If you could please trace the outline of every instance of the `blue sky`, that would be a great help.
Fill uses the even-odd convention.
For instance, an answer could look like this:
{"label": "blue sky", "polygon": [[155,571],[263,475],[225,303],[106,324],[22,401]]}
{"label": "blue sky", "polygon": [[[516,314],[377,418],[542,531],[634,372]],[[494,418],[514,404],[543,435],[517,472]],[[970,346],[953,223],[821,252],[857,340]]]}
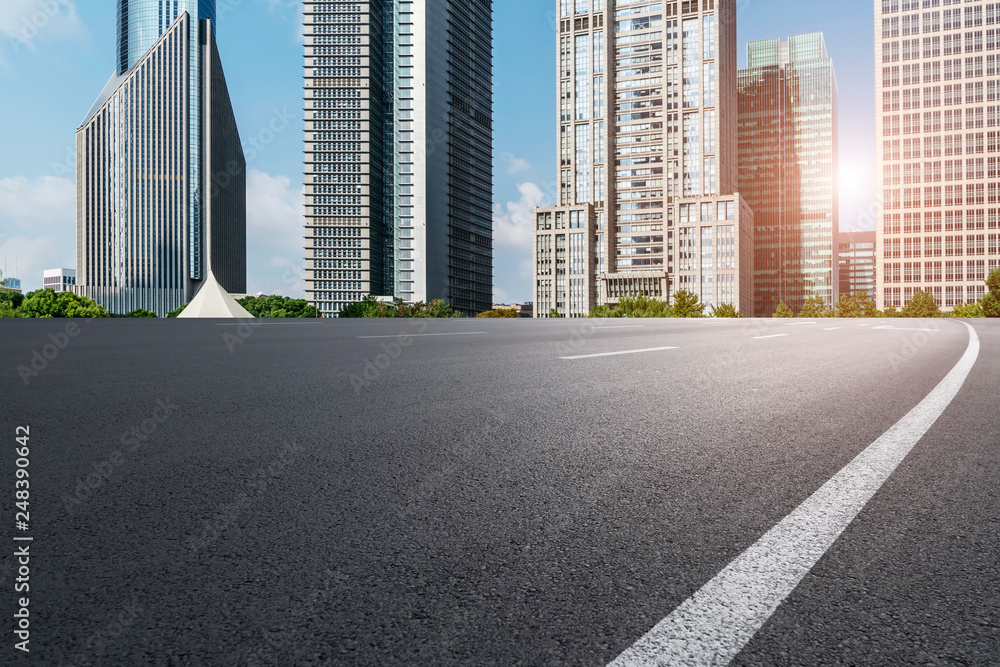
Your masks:
{"label": "blue sky", "polygon": [[[0,25],[0,269],[21,279],[26,290],[40,288],[43,268],[75,267],[74,131],[113,71],[114,0],[4,0]],[[248,289],[302,297],[302,63],[300,2],[296,0],[219,0],[218,41],[243,141],[263,147],[248,167]],[[494,153],[495,301],[530,301],[531,208],[551,203],[555,176],[555,0],[500,0],[495,3],[495,148]],[[840,94],[841,228],[874,228],[874,220],[867,212],[874,200],[873,2],[858,0],[824,3],[783,0],[738,0],[739,66],[745,65],[745,42],[823,30],[838,76]],[[293,121],[273,137],[268,128],[290,115]]]}

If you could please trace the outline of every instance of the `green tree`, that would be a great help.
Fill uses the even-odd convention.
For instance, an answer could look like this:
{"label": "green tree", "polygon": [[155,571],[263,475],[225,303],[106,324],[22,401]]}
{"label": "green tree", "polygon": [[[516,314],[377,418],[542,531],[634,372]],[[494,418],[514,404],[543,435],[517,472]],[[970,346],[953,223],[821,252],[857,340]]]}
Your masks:
{"label": "green tree", "polygon": [[743,318],[743,316],[736,308],[733,304],[724,303],[718,306],[712,306],[712,318]]}
{"label": "green tree", "polygon": [[339,312],[338,317],[343,318],[370,318],[379,317],[378,312],[378,303],[376,297],[372,295],[366,295],[362,301],[350,304],[345,307]]}
{"label": "green tree", "polygon": [[619,311],[607,305],[601,305],[595,306],[588,315],[589,318],[599,318],[603,319],[612,318],[618,318],[623,317]]}
{"label": "green tree", "polygon": [[348,305],[339,312],[338,317],[347,318],[457,318],[462,317],[461,313],[456,311],[442,299],[437,299],[428,304],[421,302],[411,305],[405,304],[400,298],[391,304],[379,302],[374,296],[368,295],[360,302],[356,302]]}
{"label": "green tree", "polygon": [[992,318],[1000,317],[1000,267],[991,271],[986,281],[987,286],[989,291],[985,295],[982,301],[982,308],[984,316]]}
{"label": "green tree", "polygon": [[520,318],[519,312],[514,308],[495,308],[497,309],[490,310],[477,314],[476,318]]}
{"label": "green tree", "polygon": [[562,317],[556,308],[551,308],[548,317],[551,319],[558,319]]}
{"label": "green tree", "polygon": [[941,316],[941,311],[934,297],[930,292],[924,291],[918,291],[911,299],[902,310],[902,316],[910,318],[935,318]]}
{"label": "green tree", "polygon": [[902,315],[898,309],[894,306],[887,307],[883,313],[883,316],[887,318],[895,318],[902,317]]}
{"label": "green tree", "polygon": [[866,291],[862,291],[854,295],[842,294],[836,306],[836,317],[845,318],[872,318],[882,316],[873,300],[869,298]]}
{"label": "green tree", "polygon": [[248,296],[238,300],[241,306],[257,318],[315,318],[319,315],[316,308],[303,299],[295,299],[274,295],[268,296]]}
{"label": "green tree", "polygon": [[673,305],[674,317],[683,318],[696,318],[705,317],[704,312],[706,305],[700,302],[699,296],[687,290],[680,290],[674,294],[674,301]]}
{"label": "green tree", "polygon": [[158,317],[154,312],[142,309],[136,309],[123,316],[129,318],[156,318]]}
{"label": "green tree", "polygon": [[983,318],[984,314],[982,304],[981,302],[975,302],[971,304],[958,303],[953,309],[951,313],[951,317],[956,318]]}
{"label": "green tree", "polygon": [[0,318],[9,318],[18,317],[17,312],[24,299],[24,295],[4,287],[6,281],[1,270],[0,272]]}
{"label": "green tree", "polygon": [[824,317],[827,309],[825,300],[820,295],[812,295],[805,301],[802,310],[797,317],[812,319]]}
{"label": "green tree", "polygon": [[167,313],[166,318],[177,318],[184,309],[190,304],[185,303],[177,308]]}
{"label": "green tree", "polygon": [[19,317],[38,318],[50,317],[55,318],[105,318],[110,317],[109,313],[101,306],[91,299],[68,292],[56,292],[51,289],[44,289],[28,293],[17,312]]}
{"label": "green tree", "polygon": [[793,318],[794,314],[792,310],[782,301],[781,301],[775,312],[773,316],[775,318]]}
{"label": "green tree", "polygon": [[665,318],[676,317],[675,310],[662,300],[644,295],[635,295],[621,298],[618,303],[613,309],[612,317],[637,318]]}

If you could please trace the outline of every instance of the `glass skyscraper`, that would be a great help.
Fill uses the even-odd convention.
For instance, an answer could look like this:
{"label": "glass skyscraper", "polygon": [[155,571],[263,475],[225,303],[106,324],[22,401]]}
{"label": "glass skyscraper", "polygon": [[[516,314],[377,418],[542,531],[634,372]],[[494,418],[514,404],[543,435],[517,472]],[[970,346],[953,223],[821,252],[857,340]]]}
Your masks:
{"label": "glass skyscraper", "polygon": [[789,37],[787,41],[771,39],[748,43],[748,68],[739,72],[739,190],[755,212],[755,247],[754,315],[764,317],[772,315],[782,301],[797,313],[811,295],[820,295],[830,307],[838,297],[836,239],[838,232],[838,153],[837,86],[832,60],[827,55],[822,32]]}
{"label": "glass skyscraper", "polygon": [[556,0],[558,39],[557,67],[558,97],[557,120],[558,206],[535,211],[534,290],[536,317],[546,317],[552,308],[565,317],[585,317],[595,304],[615,304],[623,297],[643,295],[670,301],[678,290],[692,291],[707,305],[731,304],[747,314],[752,308],[752,212],[737,192],[736,107],[736,0],[686,0],[667,2],[648,0]]}
{"label": "glass skyscraper", "polygon": [[411,303],[442,299],[469,315],[492,308],[492,2],[485,0],[453,0],[341,2],[305,0],[305,90],[306,296],[327,317],[369,294],[399,298]]}
{"label": "glass skyscraper", "polygon": [[210,271],[228,292],[246,292],[246,234],[245,161],[215,39],[215,0],[119,0],[117,8],[117,42],[115,72],[77,131],[77,257],[79,290],[116,314],[142,308],[162,315],[191,300]]}

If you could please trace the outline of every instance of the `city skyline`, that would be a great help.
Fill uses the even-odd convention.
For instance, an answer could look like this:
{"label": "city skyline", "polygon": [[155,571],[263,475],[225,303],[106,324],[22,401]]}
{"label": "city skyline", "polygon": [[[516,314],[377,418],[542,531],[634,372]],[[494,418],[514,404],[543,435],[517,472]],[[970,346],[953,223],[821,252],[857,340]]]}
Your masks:
{"label": "city skyline", "polygon": [[[262,2],[230,6],[220,14],[220,50],[226,55],[226,72],[249,163],[248,196],[249,290],[303,296],[302,273],[294,268],[301,249],[301,156],[300,112],[301,80],[286,74],[301,67],[301,19],[296,8],[282,2]],[[555,203],[548,193],[554,170],[555,141],[550,128],[556,90],[551,71],[556,42],[549,3],[514,2],[496,7],[496,137],[494,157],[495,187],[495,301],[529,301],[530,277],[524,278],[522,265],[530,265],[530,208],[536,203]],[[42,269],[72,263],[72,256],[57,236],[71,221],[60,202],[73,166],[65,167],[71,135],[45,135],[28,143],[35,117],[21,119],[27,131],[0,130],[3,141],[20,160],[4,163],[0,176],[0,231],[11,234],[4,251],[19,258],[20,277],[28,289],[40,287]],[[58,99],[77,99],[84,110],[93,100],[93,89],[106,82],[108,53],[98,45],[113,29],[113,7],[78,6],[75,13],[50,19],[27,44],[17,50],[5,39],[0,75],[15,93],[37,95],[41,106],[38,123],[75,128],[83,114],[45,105],[45,90],[34,90],[27,80],[60,65],[71,76]],[[796,16],[764,16],[784,3],[761,2],[739,9],[738,52],[750,40],[823,29],[840,72],[843,103],[857,120],[851,139],[861,148],[844,152],[844,169],[857,173],[874,147],[872,92],[870,44],[852,43],[842,13],[814,7]],[[874,199],[871,194],[843,207],[842,225],[853,226]],[[239,42],[231,34],[249,29],[262,36],[255,49]],[[12,20],[4,36],[21,35],[22,21]],[[858,11],[871,16],[871,4],[854,3]],[[837,32],[848,35],[845,43],[837,43]],[[73,48],[54,44],[58,38]],[[112,17],[110,29],[101,23]],[[856,59],[849,50],[860,50]]]}

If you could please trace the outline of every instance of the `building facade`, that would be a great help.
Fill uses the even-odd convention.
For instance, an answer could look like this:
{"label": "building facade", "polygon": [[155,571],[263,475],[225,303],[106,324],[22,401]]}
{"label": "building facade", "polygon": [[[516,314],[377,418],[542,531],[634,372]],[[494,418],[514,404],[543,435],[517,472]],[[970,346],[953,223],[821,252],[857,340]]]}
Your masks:
{"label": "building facade", "polygon": [[985,293],[984,281],[990,270],[1000,265],[1000,75],[1000,13],[995,3],[942,1],[920,3],[903,0],[875,0],[875,38],[878,172],[881,200],[877,226],[877,302],[880,309],[905,306],[917,291],[929,291],[943,309],[980,300]]}
{"label": "building facade", "polygon": [[492,309],[492,3],[487,0],[457,0],[338,2],[305,0],[305,207],[306,297],[327,317],[369,294],[394,297],[413,303],[443,298],[458,310],[470,314]]}
{"label": "building facade", "polygon": [[215,0],[180,0],[171,3],[148,0],[118,0],[116,71],[77,131],[77,292],[94,299],[114,314],[141,308],[164,314],[191,300],[210,272],[228,292],[246,292],[246,220],[245,161],[215,39]]}
{"label": "building facade", "polygon": [[842,233],[838,236],[839,275],[839,294],[844,295],[855,296],[864,291],[869,298],[876,299],[876,235],[875,231]]}
{"label": "building facade", "polygon": [[73,291],[76,284],[76,271],[72,269],[52,269],[43,271],[43,289],[51,289],[57,292]]}
{"label": "building facade", "polygon": [[[553,307],[564,317],[582,317],[596,304],[616,304],[622,297],[644,295],[670,301],[673,293],[683,288],[697,293],[707,305],[733,304],[748,314],[752,309],[751,273],[737,268],[752,262],[752,212],[737,194],[736,91],[736,0],[692,0],[672,2],[596,0],[556,1],[559,34],[557,60],[559,205],[536,211],[536,233],[534,290],[536,317],[546,317]],[[566,249],[568,263],[573,252],[588,256],[574,264],[560,262],[560,231],[548,229],[548,214],[592,211],[593,231],[585,235],[583,250]],[[567,272],[584,264],[593,268],[584,278]],[[566,231],[567,242],[578,232]]]}
{"label": "building facade", "polygon": [[739,72],[738,86],[739,108],[739,190],[755,212],[754,313],[759,318],[772,315],[782,301],[797,313],[809,297],[819,294],[830,307],[838,299],[836,240],[839,225],[838,154],[838,89],[832,60],[828,57],[822,32],[789,37],[786,41],[772,39],[750,42],[747,47],[748,67]]}

